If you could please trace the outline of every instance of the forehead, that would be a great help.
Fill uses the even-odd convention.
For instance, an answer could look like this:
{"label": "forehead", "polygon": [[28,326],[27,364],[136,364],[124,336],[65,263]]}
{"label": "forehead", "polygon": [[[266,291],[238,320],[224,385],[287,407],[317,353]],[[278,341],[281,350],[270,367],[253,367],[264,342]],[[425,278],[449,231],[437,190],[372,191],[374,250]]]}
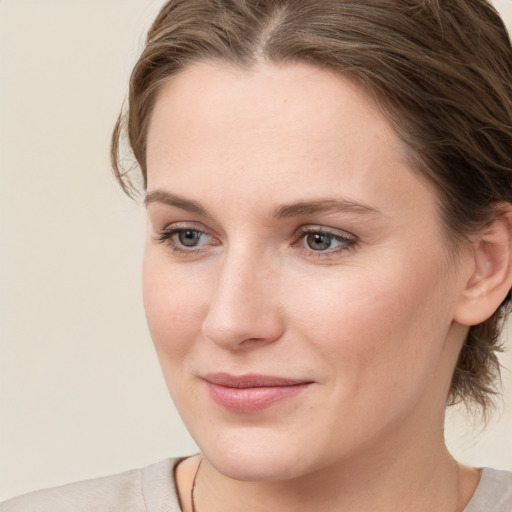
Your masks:
{"label": "forehead", "polygon": [[160,89],[150,124],[148,138],[150,151],[152,140],[159,135],[180,137],[192,141],[196,139],[210,140],[220,129],[226,142],[244,142],[252,137],[261,139],[267,134],[271,137],[278,136],[289,143],[307,136],[312,142],[336,140],[340,144],[347,144],[353,139],[370,144],[381,141],[395,149],[396,157],[402,158],[403,150],[391,127],[374,102],[363,89],[348,78],[332,71],[305,64],[260,64],[248,70],[222,63],[203,62],[197,63],[166,82]]}
{"label": "forehead", "polygon": [[[403,145],[373,100],[361,87],[342,75],[305,64],[261,64],[249,70],[216,63],[198,63],[165,83],[159,92],[149,127],[147,146],[148,190],[169,187],[184,193],[194,181],[194,193],[215,195],[219,191],[230,191],[233,198],[239,193],[270,200],[269,189],[281,194],[286,192],[290,200],[301,200],[306,192],[319,196],[332,195],[335,189],[349,199],[362,199],[376,201],[375,208],[383,197],[388,201],[401,200],[411,182],[432,197],[432,190],[418,172],[411,170]],[[402,206],[413,209],[415,204],[406,205],[402,199]]]}
{"label": "forehead", "polygon": [[[299,135],[302,130],[318,137],[328,138],[333,128],[340,129],[346,125],[345,138],[351,131],[353,137],[364,134],[366,139],[379,135],[388,135],[386,143],[400,146],[389,124],[369,95],[358,85],[348,78],[332,71],[305,64],[260,64],[248,70],[222,63],[202,62],[194,65],[168,80],[160,89],[151,121],[149,135],[151,140],[155,126],[163,118],[168,127],[172,129],[170,114],[184,127],[195,128],[189,135],[211,137],[213,128],[244,127],[256,136],[256,130],[280,131],[282,135]],[[238,133],[239,137],[243,137],[245,133]]]}

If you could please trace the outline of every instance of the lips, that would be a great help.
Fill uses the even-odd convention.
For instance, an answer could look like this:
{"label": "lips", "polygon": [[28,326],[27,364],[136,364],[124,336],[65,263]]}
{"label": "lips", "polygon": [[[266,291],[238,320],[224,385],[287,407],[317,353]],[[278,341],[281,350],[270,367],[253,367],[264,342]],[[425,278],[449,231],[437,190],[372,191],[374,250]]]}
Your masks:
{"label": "lips", "polygon": [[276,403],[297,396],[313,383],[309,381],[283,378],[273,376],[257,375],[253,374],[240,376],[235,376],[224,373],[213,373],[202,377],[206,383],[210,397],[219,406],[229,411],[239,413],[248,413],[261,411],[268,408]]}

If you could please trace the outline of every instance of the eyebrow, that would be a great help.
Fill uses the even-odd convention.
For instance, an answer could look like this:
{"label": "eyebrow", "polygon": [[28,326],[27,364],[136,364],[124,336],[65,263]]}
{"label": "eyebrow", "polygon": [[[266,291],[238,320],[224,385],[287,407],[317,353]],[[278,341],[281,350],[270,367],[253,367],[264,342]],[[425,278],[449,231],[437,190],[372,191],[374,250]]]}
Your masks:
{"label": "eyebrow", "polygon": [[322,199],[310,201],[302,201],[290,204],[284,204],[276,208],[272,215],[277,218],[285,218],[322,213],[338,212],[343,213],[370,214],[380,214],[378,210],[362,203],[344,199]]}
{"label": "eyebrow", "polygon": [[201,215],[201,216],[210,217],[210,214],[198,203],[194,201],[183,198],[162,190],[155,190],[155,191],[148,193],[145,198],[144,203],[146,207],[153,203],[161,203],[169,206],[178,208],[182,210]]}
{"label": "eyebrow", "polygon": [[[338,199],[327,198],[316,200],[306,200],[293,203],[280,205],[272,211],[272,217],[279,219],[308,215],[333,212],[364,214],[380,214],[378,210],[368,205],[350,200],[344,199]],[[146,195],[144,203],[146,207],[153,203],[160,203],[206,217],[211,217],[211,214],[202,206],[196,202],[170,193],[162,190],[155,190]]]}

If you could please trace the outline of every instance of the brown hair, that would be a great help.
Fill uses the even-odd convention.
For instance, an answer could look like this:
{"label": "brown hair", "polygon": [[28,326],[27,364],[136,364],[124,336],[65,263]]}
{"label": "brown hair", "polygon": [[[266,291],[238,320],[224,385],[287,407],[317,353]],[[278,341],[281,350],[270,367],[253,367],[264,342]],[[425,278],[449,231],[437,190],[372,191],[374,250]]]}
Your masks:
{"label": "brown hair", "polygon": [[[244,68],[262,60],[277,62],[306,62],[341,72],[360,83],[376,98],[398,135],[406,144],[415,167],[430,177],[438,188],[441,214],[446,233],[451,240],[457,240],[492,221],[499,212],[499,202],[512,202],[512,51],[508,34],[497,12],[487,0],[171,0],[164,5],[148,33],[146,45],[131,75],[127,112],[119,117],[113,134],[112,159],[115,176],[127,194],[134,197],[137,189],[121,160],[120,140],[124,129],[141,173],[143,189],[146,184],[146,134],[156,95],[163,82],[199,60],[222,60]],[[453,375],[448,402],[478,403],[485,411],[498,387],[500,370],[497,354],[500,350],[499,334],[508,309],[508,298],[490,319],[470,328]]]}

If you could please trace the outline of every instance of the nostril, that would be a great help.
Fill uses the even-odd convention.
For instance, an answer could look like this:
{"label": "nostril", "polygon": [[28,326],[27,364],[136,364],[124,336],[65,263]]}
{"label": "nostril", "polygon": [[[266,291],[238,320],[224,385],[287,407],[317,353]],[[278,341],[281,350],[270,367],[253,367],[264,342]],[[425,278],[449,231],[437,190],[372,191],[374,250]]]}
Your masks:
{"label": "nostril", "polygon": [[246,307],[238,309],[236,313],[231,314],[225,309],[210,309],[209,313],[205,319],[202,328],[203,333],[206,338],[222,348],[231,349],[247,349],[265,343],[272,342],[280,338],[282,331],[281,322],[276,309],[270,307],[264,312],[258,311],[256,315],[254,311]]}

